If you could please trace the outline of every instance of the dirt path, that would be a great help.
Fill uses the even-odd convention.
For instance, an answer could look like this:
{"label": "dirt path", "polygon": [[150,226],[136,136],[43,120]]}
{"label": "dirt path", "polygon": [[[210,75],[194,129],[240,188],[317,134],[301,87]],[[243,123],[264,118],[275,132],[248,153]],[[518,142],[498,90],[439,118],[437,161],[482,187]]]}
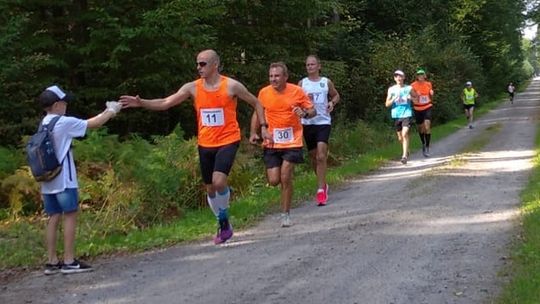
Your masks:
{"label": "dirt path", "polygon": [[[433,145],[431,158],[425,159],[418,154],[412,155],[408,166],[392,163],[373,174],[355,179],[338,192],[331,192],[331,203],[322,209],[307,203],[292,212],[294,227],[281,230],[277,216],[271,216],[252,229],[237,234],[231,243],[217,247],[208,242],[186,245],[130,257],[105,260],[94,264],[96,271],[88,274],[45,277],[40,272],[33,273],[18,281],[0,287],[0,303],[318,303],[487,303],[497,295],[505,278],[497,274],[506,262],[510,243],[517,235],[519,195],[530,173],[534,139],[539,110],[540,80],[535,80],[525,93],[518,94],[513,105],[506,103],[477,121],[475,130],[463,129]],[[467,143],[482,137],[490,139],[478,154],[458,154]]]}

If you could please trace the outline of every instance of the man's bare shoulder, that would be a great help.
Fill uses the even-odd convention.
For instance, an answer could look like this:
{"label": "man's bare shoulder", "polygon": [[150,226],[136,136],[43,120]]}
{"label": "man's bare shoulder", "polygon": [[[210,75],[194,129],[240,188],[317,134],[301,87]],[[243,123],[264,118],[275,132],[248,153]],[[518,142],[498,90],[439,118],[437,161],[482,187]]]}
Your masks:
{"label": "man's bare shoulder", "polygon": [[195,81],[188,82],[182,85],[178,91],[179,92],[188,93],[192,95],[196,94],[195,93],[196,84],[198,80],[193,80]]}
{"label": "man's bare shoulder", "polygon": [[243,88],[245,87],[244,84],[237,80],[233,78],[225,76],[228,80],[228,86],[231,88]]}

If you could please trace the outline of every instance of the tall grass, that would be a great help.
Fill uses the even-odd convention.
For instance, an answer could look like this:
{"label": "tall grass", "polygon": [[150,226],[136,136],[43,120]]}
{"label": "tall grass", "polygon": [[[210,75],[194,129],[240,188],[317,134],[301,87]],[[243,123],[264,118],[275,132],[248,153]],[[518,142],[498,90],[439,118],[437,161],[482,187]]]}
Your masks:
{"label": "tall grass", "polygon": [[521,233],[516,244],[511,257],[512,264],[507,268],[503,274],[511,277],[511,281],[505,288],[498,301],[500,303],[539,303],[540,299],[540,132],[538,132],[536,138],[536,155],[534,161],[534,168],[532,174],[526,187],[521,194],[522,208],[522,220]]}

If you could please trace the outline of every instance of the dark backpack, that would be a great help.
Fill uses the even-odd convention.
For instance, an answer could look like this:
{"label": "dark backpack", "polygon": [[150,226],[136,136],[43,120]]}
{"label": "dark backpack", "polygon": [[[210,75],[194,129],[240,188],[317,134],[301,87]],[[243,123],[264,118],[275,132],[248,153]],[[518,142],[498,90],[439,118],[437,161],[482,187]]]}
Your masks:
{"label": "dark backpack", "polygon": [[29,140],[26,147],[27,160],[35,180],[39,182],[48,181],[52,180],[59,174],[62,169],[62,162],[57,159],[53,142],[52,131],[55,125],[61,116],[56,116],[46,125],[40,124],[37,131]]}

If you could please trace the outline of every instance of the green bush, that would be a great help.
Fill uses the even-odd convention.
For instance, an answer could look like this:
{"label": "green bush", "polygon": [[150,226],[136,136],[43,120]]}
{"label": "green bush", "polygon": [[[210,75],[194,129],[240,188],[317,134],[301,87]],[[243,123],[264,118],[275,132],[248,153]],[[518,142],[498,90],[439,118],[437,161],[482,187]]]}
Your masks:
{"label": "green bush", "polygon": [[20,150],[6,148],[0,146],[0,180],[13,173],[21,166],[25,163],[24,156]]}
{"label": "green bush", "polygon": [[361,120],[354,124],[346,124],[340,123],[334,126],[332,133],[335,135],[330,138],[330,154],[329,159],[332,161],[340,161],[363,154],[374,149],[382,146],[392,140],[395,136],[390,123],[386,124],[379,123],[379,124],[370,126],[365,122]]}
{"label": "green bush", "polygon": [[29,216],[38,213],[41,209],[41,197],[38,183],[36,182],[31,174],[28,166],[24,166],[14,172],[15,173],[2,180],[0,184],[0,188],[3,198],[8,205],[8,213],[13,220],[24,216]]}
{"label": "green bush", "polygon": [[96,213],[96,220],[103,220],[105,234],[115,231],[126,231],[135,227],[145,227],[180,217],[183,209],[201,206],[204,197],[201,185],[197,158],[198,158],[195,139],[187,141],[183,139],[182,129],[178,128],[168,136],[154,138],[154,145],[138,137],[119,143],[116,137],[102,132],[92,132],[85,141],[76,143],[75,150],[79,164],[79,179],[81,183],[81,204]]}
{"label": "green bush", "polygon": [[[189,209],[207,208],[206,193],[200,174],[196,139],[185,140],[182,130],[178,126],[171,134],[154,138],[152,143],[136,136],[121,142],[116,135],[108,135],[106,130],[92,131],[82,140],[77,140],[73,143],[79,183],[80,203],[82,214],[80,222],[81,232],[87,237],[99,239],[110,235],[125,235],[131,232],[178,219]],[[336,165],[348,159],[382,146],[393,139],[394,134],[390,123],[371,126],[362,121],[352,124],[338,122],[334,127],[330,143],[330,165]],[[1,218],[7,220],[16,218],[24,221],[42,213],[42,204],[38,185],[31,176],[27,167],[23,166],[2,181],[1,188],[7,202],[1,209]],[[237,154],[234,165],[230,174],[229,183],[233,189],[234,199],[246,197],[264,189],[266,185],[265,168],[261,158],[261,148],[243,141]],[[297,167],[296,174],[312,173],[306,154],[306,164]]]}

